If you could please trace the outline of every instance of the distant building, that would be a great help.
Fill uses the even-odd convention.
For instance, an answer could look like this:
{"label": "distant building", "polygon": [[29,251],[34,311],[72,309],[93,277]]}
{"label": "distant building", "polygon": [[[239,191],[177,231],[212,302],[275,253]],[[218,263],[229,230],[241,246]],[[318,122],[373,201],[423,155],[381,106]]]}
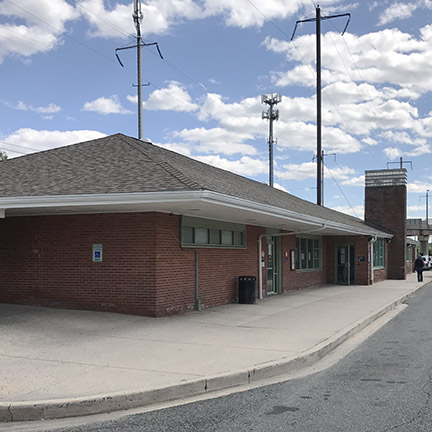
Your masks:
{"label": "distant building", "polygon": [[[120,134],[3,161],[0,172],[0,302],[56,307],[111,311],[151,316],[165,316],[190,310],[197,306],[208,307],[237,301],[239,276],[255,276],[257,297],[329,283],[366,285],[389,278],[404,279],[408,270],[405,235],[402,218],[406,216],[406,170],[390,170],[396,177],[396,184],[381,182],[391,172],[387,170],[375,175],[366,173],[366,222],[298,198],[282,191],[148,143]],[[391,218],[382,209],[391,208]]]}

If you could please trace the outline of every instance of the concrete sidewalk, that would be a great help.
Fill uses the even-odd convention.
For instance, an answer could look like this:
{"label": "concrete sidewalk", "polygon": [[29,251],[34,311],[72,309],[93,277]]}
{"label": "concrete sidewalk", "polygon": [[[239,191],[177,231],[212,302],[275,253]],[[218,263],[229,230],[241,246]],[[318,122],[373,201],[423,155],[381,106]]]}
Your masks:
{"label": "concrete sidewalk", "polygon": [[178,316],[158,319],[106,313],[38,308],[0,304],[0,422],[45,419],[92,414],[147,405],[235,386],[286,373],[313,363],[347,339],[399,304],[409,295],[432,280],[432,273],[424,272],[424,283],[417,283],[414,273],[405,281],[386,281],[370,286],[340,286],[332,285],[269,297],[253,305],[232,304]]}

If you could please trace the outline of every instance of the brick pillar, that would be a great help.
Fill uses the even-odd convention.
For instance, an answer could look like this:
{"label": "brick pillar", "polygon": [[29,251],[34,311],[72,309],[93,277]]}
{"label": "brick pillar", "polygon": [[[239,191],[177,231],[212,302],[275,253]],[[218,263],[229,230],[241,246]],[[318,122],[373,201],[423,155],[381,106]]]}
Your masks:
{"label": "brick pillar", "polygon": [[407,202],[407,173],[406,169],[392,169],[390,170],[380,170],[366,171],[365,183],[365,222],[369,225],[386,232],[392,233],[394,237],[388,245],[388,259],[386,263],[389,279],[405,279],[406,275],[405,269],[406,253],[406,224]]}

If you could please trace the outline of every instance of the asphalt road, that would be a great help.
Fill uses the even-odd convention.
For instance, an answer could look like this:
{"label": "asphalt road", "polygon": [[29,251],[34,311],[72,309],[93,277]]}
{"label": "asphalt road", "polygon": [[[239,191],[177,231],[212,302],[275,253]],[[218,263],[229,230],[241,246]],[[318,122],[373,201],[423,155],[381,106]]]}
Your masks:
{"label": "asphalt road", "polygon": [[339,431],[372,432],[394,431],[399,432],[432,431],[431,394],[432,396],[432,284],[425,287],[407,301],[408,305],[402,312],[336,364],[325,370],[306,377],[217,398],[151,412],[128,416],[113,421],[94,423],[67,429],[56,429],[61,432],[100,431],[154,432],[165,431],[174,432],[270,431],[335,432]]}

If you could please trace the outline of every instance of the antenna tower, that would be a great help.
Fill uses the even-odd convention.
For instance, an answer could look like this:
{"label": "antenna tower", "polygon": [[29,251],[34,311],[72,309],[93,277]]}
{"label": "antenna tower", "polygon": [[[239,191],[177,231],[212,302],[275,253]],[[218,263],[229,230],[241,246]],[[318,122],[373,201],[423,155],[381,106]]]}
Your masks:
{"label": "antenna tower", "polygon": [[269,119],[269,136],[268,140],[269,148],[269,183],[270,187],[273,187],[273,145],[275,141],[273,139],[273,121],[278,120],[279,116],[279,110],[274,110],[273,106],[278,104],[282,99],[281,94],[273,94],[269,95],[261,95],[261,103],[269,105],[269,110],[262,112],[262,119]]}

